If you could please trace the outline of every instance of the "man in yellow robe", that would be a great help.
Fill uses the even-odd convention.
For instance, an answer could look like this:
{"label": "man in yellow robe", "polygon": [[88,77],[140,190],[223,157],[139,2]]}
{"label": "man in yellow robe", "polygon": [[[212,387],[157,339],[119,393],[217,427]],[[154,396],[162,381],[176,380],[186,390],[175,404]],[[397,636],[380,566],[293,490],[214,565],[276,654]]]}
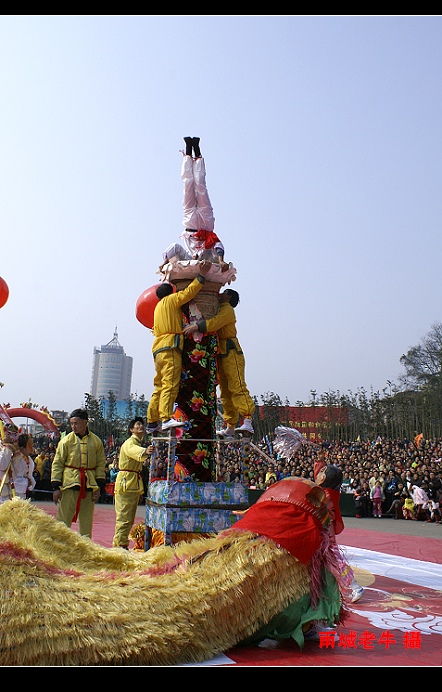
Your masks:
{"label": "man in yellow robe", "polygon": [[129,424],[130,437],[122,444],[119,454],[119,470],[115,484],[115,505],[116,521],[113,546],[127,549],[129,545],[129,534],[133,525],[140,496],[144,490],[141,472],[153,450],[153,446],[143,447],[142,442],[145,431],[145,423],[141,417],[136,417]]}
{"label": "man in yellow robe", "polygon": [[71,413],[70,420],[72,431],[64,437],[60,439],[52,465],[51,476],[53,491],[53,500],[58,506],[57,518],[70,528],[73,522],[79,521],[79,534],[91,537],[94,511],[94,503],[98,500],[100,493],[100,487],[106,483],[105,468],[106,462],[103,444],[100,438],[88,429],[88,412],[83,409],[76,409]]}

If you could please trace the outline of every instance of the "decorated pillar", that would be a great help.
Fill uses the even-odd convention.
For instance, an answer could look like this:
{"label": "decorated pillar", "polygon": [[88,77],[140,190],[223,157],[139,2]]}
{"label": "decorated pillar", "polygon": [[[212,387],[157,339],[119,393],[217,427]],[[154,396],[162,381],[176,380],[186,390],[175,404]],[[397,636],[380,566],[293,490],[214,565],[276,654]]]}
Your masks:
{"label": "decorated pillar", "polygon": [[[198,334],[194,337],[185,338],[182,359],[182,374],[175,417],[185,422],[186,426],[176,431],[179,438],[174,474],[176,480],[191,480],[199,482],[211,482],[216,461],[216,434],[217,398],[216,394],[217,378],[217,362],[218,342],[215,334],[204,335]],[[203,317],[207,319],[217,313],[219,306],[218,296],[220,284],[207,281],[195,299],[185,306],[183,311],[185,323],[190,323]],[[177,281],[176,286],[178,291],[186,287],[190,281]]]}

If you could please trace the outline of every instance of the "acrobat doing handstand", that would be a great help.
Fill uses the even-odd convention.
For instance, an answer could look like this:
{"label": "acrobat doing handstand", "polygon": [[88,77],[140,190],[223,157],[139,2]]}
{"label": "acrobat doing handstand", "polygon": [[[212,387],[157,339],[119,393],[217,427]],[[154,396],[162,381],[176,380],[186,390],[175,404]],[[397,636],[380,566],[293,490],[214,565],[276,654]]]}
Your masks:
{"label": "acrobat doing handstand", "polygon": [[172,243],[163,252],[160,273],[165,273],[167,281],[172,273],[183,275],[188,275],[195,261],[206,259],[214,265],[210,276],[223,273],[222,283],[226,283],[234,277],[235,271],[232,266],[224,261],[225,247],[214,230],[215,224],[215,219],[206,184],[206,173],[205,162],[200,149],[200,139],[196,137],[184,137],[186,146],[181,167],[181,176],[183,183],[183,222],[184,230],[180,236],[184,244]]}

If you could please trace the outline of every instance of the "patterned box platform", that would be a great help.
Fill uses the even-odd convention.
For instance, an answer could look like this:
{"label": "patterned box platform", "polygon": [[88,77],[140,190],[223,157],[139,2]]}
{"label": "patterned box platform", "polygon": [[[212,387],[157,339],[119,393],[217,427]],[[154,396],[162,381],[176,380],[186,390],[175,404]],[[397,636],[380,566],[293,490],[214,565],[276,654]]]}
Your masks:
{"label": "patterned box platform", "polygon": [[167,543],[172,532],[184,532],[205,533],[218,532],[233,525],[237,519],[232,510],[244,509],[249,506],[248,488],[239,483],[213,483],[154,481],[149,484],[148,495],[146,502],[146,526],[164,532]]}

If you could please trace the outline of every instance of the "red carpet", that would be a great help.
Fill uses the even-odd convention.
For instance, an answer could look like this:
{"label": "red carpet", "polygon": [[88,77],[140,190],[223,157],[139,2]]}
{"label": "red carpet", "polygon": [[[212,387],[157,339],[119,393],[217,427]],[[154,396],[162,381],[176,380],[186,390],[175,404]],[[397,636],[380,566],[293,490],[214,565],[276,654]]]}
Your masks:
{"label": "red carpet", "polygon": [[[420,538],[356,529],[345,529],[340,536],[340,541],[355,572],[358,582],[366,589],[361,600],[353,606],[353,610],[345,625],[336,628],[336,639],[323,634],[321,642],[307,642],[302,652],[294,641],[272,642],[267,640],[259,646],[234,648],[218,658],[205,664],[211,666],[399,666],[441,666],[442,659],[442,543],[440,539]],[[95,509],[93,540],[106,548],[111,546],[115,523],[114,507],[97,505]],[[38,503],[44,510],[55,516],[56,507],[51,503]]]}

